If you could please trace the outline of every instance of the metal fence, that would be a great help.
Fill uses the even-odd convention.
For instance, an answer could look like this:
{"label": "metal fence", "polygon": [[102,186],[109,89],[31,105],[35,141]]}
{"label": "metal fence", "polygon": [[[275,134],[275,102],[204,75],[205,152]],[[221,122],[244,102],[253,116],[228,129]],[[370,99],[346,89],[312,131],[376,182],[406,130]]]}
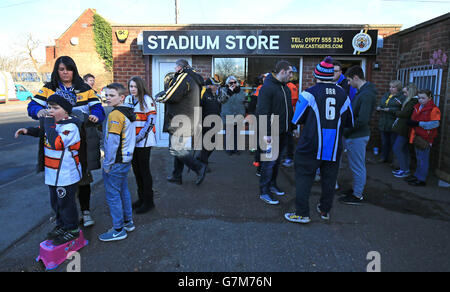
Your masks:
{"label": "metal fence", "polygon": [[434,103],[438,106],[440,101],[441,95],[442,77],[443,71],[440,67],[433,65],[428,65],[424,66],[419,66],[399,69],[397,72],[397,79],[401,81],[403,85],[410,83],[414,83],[419,90],[424,89],[429,89],[433,94],[434,99]]}

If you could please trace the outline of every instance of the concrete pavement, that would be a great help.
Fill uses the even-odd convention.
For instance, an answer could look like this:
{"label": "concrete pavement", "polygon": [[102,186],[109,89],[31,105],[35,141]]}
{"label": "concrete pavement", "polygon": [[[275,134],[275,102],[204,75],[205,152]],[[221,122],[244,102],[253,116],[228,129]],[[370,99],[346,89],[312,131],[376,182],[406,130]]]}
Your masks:
{"label": "concrete pavement", "polygon": [[[283,217],[284,213],[294,210],[295,190],[293,186],[293,169],[284,169],[280,172],[279,186],[288,192],[286,196],[280,198],[281,205],[269,206],[258,198],[258,182],[252,162],[252,156],[247,153],[230,157],[223,152],[215,152],[211,158],[211,170],[202,185],[194,186],[195,174],[185,172],[182,186],[167,183],[165,179],[171,170],[172,160],[167,149],[152,149],[151,165],[154,183],[156,209],[146,214],[133,216],[137,227],[124,241],[109,243],[100,242],[96,237],[111,227],[112,223],[104,196],[103,184],[100,178],[93,186],[92,211],[97,224],[85,230],[85,235],[90,241],[89,245],[81,250],[81,271],[235,272],[338,271],[366,271],[369,261],[366,256],[373,250],[381,255],[381,271],[450,271],[448,243],[450,239],[450,196],[448,190],[431,185],[424,188],[413,188],[391,175],[389,165],[368,164],[367,204],[360,207],[341,205],[336,199],[329,223],[323,222],[316,213],[311,214],[312,222],[306,226],[287,222]],[[53,226],[45,220],[0,254],[1,271],[42,271],[42,266],[34,261],[39,249],[39,243]],[[345,166],[340,173],[341,190],[350,187],[351,176]],[[313,189],[310,205],[313,211],[319,198],[320,187],[317,183]],[[134,201],[136,198],[136,189],[133,176],[130,172],[129,181]],[[67,262],[56,269],[65,272]],[[25,214],[11,214],[11,218],[29,215]],[[50,215],[50,206],[41,213]]]}

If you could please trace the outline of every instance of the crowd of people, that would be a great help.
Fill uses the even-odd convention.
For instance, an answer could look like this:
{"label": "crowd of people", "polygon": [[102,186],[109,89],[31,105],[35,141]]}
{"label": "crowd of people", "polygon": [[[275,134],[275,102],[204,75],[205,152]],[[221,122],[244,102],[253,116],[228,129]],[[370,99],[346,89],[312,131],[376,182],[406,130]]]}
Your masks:
{"label": "crowd of people", "polygon": [[[260,84],[248,102],[236,76],[228,76],[222,85],[214,78],[203,79],[183,58],[176,62],[175,73],[165,86],[165,90],[152,97],[141,77],[132,77],[127,84],[113,83],[106,86],[106,104],[113,109],[107,116],[100,99],[93,88],[96,79],[90,73],[81,78],[73,58],[64,55],[56,60],[50,81],[34,96],[28,106],[28,116],[40,122],[40,127],[19,128],[14,135],[31,135],[39,138],[39,171],[45,171],[45,184],[49,186],[51,207],[56,215],[56,226],[46,236],[57,246],[78,238],[80,230],[76,199],[78,195],[83,225],[87,228],[95,223],[90,212],[90,203],[92,176],[91,171],[102,168],[106,199],[114,227],[97,237],[102,241],[113,241],[125,239],[128,233],[136,228],[133,222],[133,211],[138,215],[154,209],[152,175],[150,169],[151,148],[156,145],[156,132],[157,102],[166,105],[163,131],[169,133],[169,152],[173,159],[173,171],[167,178],[168,183],[183,184],[182,175],[185,166],[196,174],[195,184],[199,185],[204,181],[208,170],[208,160],[214,149],[203,146],[197,156],[193,155],[194,144],[209,135],[212,129],[217,129],[217,120],[206,123],[210,116],[219,116],[227,133],[223,142],[217,130],[209,137],[212,143],[223,144],[228,155],[238,154],[239,119],[228,119],[249,114],[265,118],[267,133],[257,133],[258,144],[255,150],[255,164],[260,181],[260,199],[271,205],[279,204],[277,197],[286,194],[276,183],[280,165],[294,167],[296,190],[295,211],[284,214],[287,221],[298,223],[310,223],[309,197],[316,175],[320,173],[322,195],[315,209],[323,220],[329,220],[342,155],[345,149],[353,179],[352,188],[339,199],[344,204],[359,205],[363,202],[366,179],[366,148],[371,134],[370,123],[374,110],[380,112],[379,127],[382,140],[381,163],[390,161],[392,152],[400,167],[392,175],[406,180],[412,186],[424,186],[427,179],[430,150],[439,126],[440,114],[429,90],[418,90],[413,83],[403,87],[399,81],[391,81],[389,92],[385,94],[377,107],[377,90],[374,84],[366,80],[361,66],[353,66],[343,75],[342,64],[328,57],[316,65],[313,73],[316,83],[299,94],[298,89],[291,81],[295,67],[287,61],[279,61],[271,73],[261,75]],[[127,179],[131,167],[136,180],[138,200],[132,203]],[[414,146],[417,162],[416,172],[411,176],[409,147]],[[186,126],[180,119],[181,115],[192,121]],[[202,108],[202,117],[196,119],[196,108]],[[104,158],[101,164],[101,146],[104,152]],[[273,117],[277,117],[278,124],[274,124]]]}

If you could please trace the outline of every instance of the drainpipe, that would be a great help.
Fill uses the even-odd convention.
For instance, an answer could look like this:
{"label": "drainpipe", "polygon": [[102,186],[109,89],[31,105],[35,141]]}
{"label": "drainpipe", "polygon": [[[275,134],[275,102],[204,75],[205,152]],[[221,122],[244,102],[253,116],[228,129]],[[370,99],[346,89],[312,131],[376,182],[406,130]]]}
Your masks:
{"label": "drainpipe", "polygon": [[441,120],[442,124],[441,128],[441,132],[444,136],[441,136],[441,140],[439,154],[437,176],[441,179],[446,180],[444,181],[450,182],[450,173],[447,173],[442,170],[441,169],[443,158],[443,151],[445,147],[445,138],[450,138],[445,136],[445,134],[447,122],[446,117],[447,119],[447,109],[448,99],[450,92],[449,83],[450,85],[450,60],[449,60],[447,68],[447,81],[446,90],[444,103],[443,114]]}

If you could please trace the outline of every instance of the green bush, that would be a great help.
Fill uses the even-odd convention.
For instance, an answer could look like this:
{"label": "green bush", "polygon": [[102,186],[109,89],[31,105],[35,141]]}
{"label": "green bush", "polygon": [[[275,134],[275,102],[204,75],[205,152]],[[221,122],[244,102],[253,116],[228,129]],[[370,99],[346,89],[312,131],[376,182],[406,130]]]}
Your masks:
{"label": "green bush", "polygon": [[110,25],[104,18],[97,14],[94,14],[93,31],[94,29],[94,40],[96,44],[96,50],[101,57],[105,62],[107,70],[111,71],[113,66],[112,45],[112,29]]}

